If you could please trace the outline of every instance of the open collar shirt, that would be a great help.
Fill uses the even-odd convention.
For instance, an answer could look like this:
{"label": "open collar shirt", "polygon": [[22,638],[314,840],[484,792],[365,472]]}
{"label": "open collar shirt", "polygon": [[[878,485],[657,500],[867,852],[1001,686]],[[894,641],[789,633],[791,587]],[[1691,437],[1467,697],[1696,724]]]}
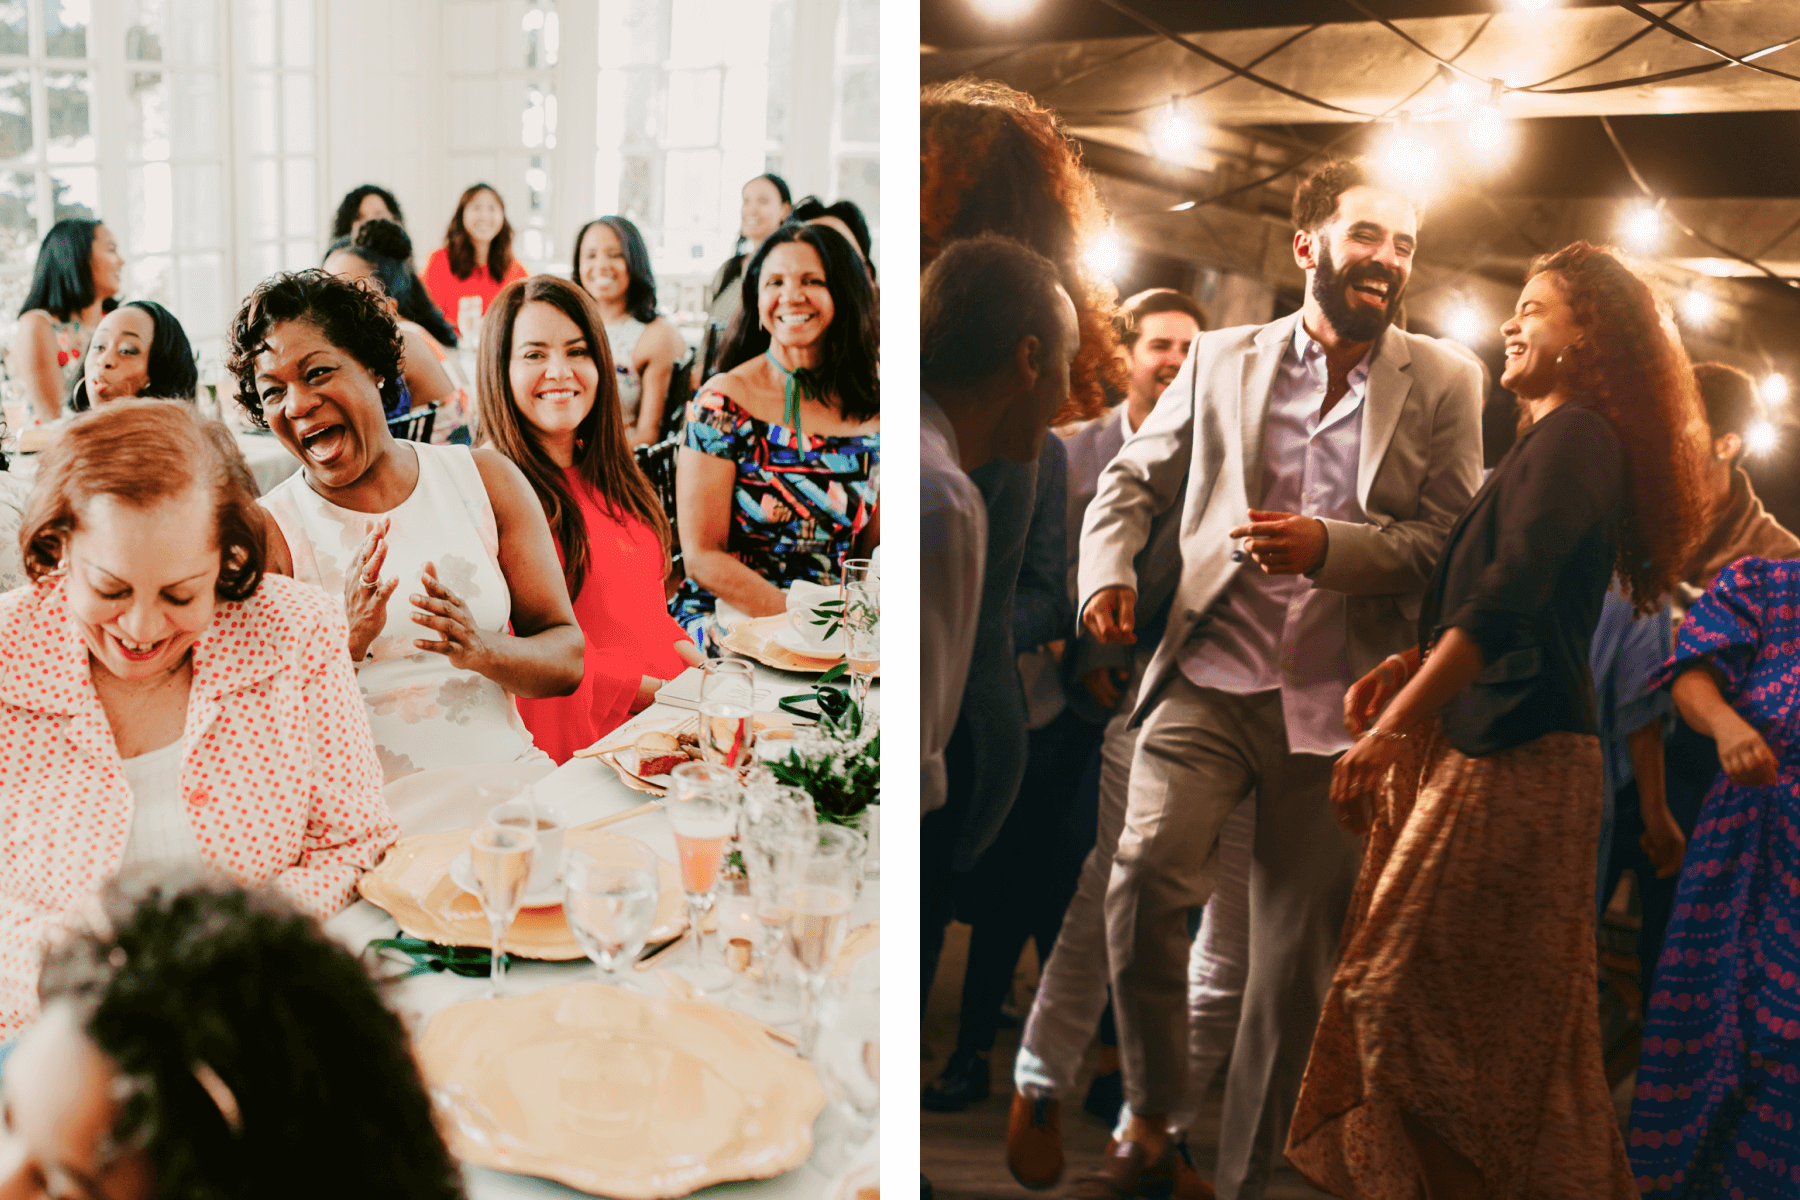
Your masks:
{"label": "open collar shirt", "polygon": [[958,718],[975,642],[987,549],[987,514],[979,490],[960,465],[956,435],[948,417],[928,394],[921,393],[920,454],[921,805],[925,814],[945,804],[947,785],[945,751]]}

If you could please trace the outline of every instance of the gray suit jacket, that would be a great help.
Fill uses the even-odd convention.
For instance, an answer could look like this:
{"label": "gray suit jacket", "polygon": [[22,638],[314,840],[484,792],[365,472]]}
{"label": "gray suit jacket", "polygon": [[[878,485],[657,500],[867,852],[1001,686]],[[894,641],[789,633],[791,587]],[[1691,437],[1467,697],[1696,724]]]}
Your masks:
{"label": "gray suit jacket", "polygon": [[[1081,610],[1101,588],[1140,586],[1133,559],[1148,541],[1154,518],[1183,498],[1179,531],[1180,579],[1172,611],[1140,689],[1133,722],[1140,722],[1177,666],[1177,655],[1241,569],[1258,569],[1250,561],[1234,562],[1228,532],[1263,502],[1266,422],[1272,390],[1300,313],[1266,324],[1203,333],[1155,409],[1106,469],[1083,524],[1078,582]],[[1415,642],[1420,599],[1451,525],[1471,498],[1481,478],[1480,373],[1473,361],[1431,339],[1389,328],[1373,354],[1364,402],[1357,494],[1368,523],[1325,520],[1328,540],[1325,562],[1309,577],[1315,586],[1346,593],[1344,638],[1353,679]]]}

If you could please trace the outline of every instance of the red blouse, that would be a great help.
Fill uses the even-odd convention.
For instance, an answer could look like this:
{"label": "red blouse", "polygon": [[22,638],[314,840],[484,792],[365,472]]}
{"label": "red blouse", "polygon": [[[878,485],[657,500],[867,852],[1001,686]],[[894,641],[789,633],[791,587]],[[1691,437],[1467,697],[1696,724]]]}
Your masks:
{"label": "red blouse", "polygon": [[589,549],[588,574],[572,605],[585,638],[583,682],[572,696],[541,699],[517,698],[518,709],[536,744],[560,764],[568,761],[575,750],[588,747],[626,721],[643,676],[670,680],[687,667],[674,648],[676,640],[691,640],[670,615],[666,604],[664,552],[655,532],[638,517],[622,518],[569,468],[564,473],[586,527]]}
{"label": "red blouse", "polygon": [[433,302],[443,313],[452,329],[458,329],[458,304],[463,296],[480,295],[484,315],[495,296],[506,284],[526,278],[528,273],[522,263],[514,259],[503,280],[496,281],[486,266],[477,267],[466,280],[457,278],[451,270],[446,249],[441,246],[430,254],[423,278],[427,291]]}

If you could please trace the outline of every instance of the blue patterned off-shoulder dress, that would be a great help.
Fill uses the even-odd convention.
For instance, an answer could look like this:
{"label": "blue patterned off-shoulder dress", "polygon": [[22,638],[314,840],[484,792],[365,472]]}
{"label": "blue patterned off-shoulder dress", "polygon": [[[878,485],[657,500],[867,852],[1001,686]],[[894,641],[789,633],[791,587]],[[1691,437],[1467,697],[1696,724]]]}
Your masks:
{"label": "blue patterned off-shoulder dress", "polygon": [[1653,686],[1668,686],[1686,665],[1702,660],[1719,670],[1725,700],[1764,737],[1780,764],[1776,784],[1738,787],[1722,773],[1707,796],[1684,860],[1671,922],[1650,993],[1627,1151],[1641,1192],[1651,1196],[1776,1198],[1800,1196],[1800,895],[1800,566],[1800,562],[1745,558],[1728,567],[1682,623],[1674,657],[1650,678]]}
{"label": "blue patterned off-shoulder dress", "polygon": [[[731,526],[726,548],[735,558],[780,588],[799,580],[834,584],[855,537],[872,521],[879,494],[880,434],[845,436],[796,435],[790,427],[758,420],[722,393],[707,390],[689,402],[685,430],[685,448],[736,463]],[[670,605],[671,614],[698,645],[705,647],[717,598],[691,580],[685,580]]]}

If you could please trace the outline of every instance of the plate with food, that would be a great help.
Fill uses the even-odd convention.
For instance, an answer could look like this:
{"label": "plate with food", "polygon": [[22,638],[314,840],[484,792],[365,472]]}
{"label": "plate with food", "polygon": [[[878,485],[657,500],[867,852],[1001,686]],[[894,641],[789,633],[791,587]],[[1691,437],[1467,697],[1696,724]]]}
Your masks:
{"label": "plate with food", "polygon": [[[699,716],[695,715],[656,726],[639,728],[627,741],[615,737],[609,744],[576,752],[576,757],[593,757],[611,767],[628,787],[656,796],[664,795],[672,780],[671,772],[682,763],[703,760],[698,734]],[[764,748],[793,738],[794,725],[786,716],[776,713],[755,713],[753,725],[759,747]]]}

